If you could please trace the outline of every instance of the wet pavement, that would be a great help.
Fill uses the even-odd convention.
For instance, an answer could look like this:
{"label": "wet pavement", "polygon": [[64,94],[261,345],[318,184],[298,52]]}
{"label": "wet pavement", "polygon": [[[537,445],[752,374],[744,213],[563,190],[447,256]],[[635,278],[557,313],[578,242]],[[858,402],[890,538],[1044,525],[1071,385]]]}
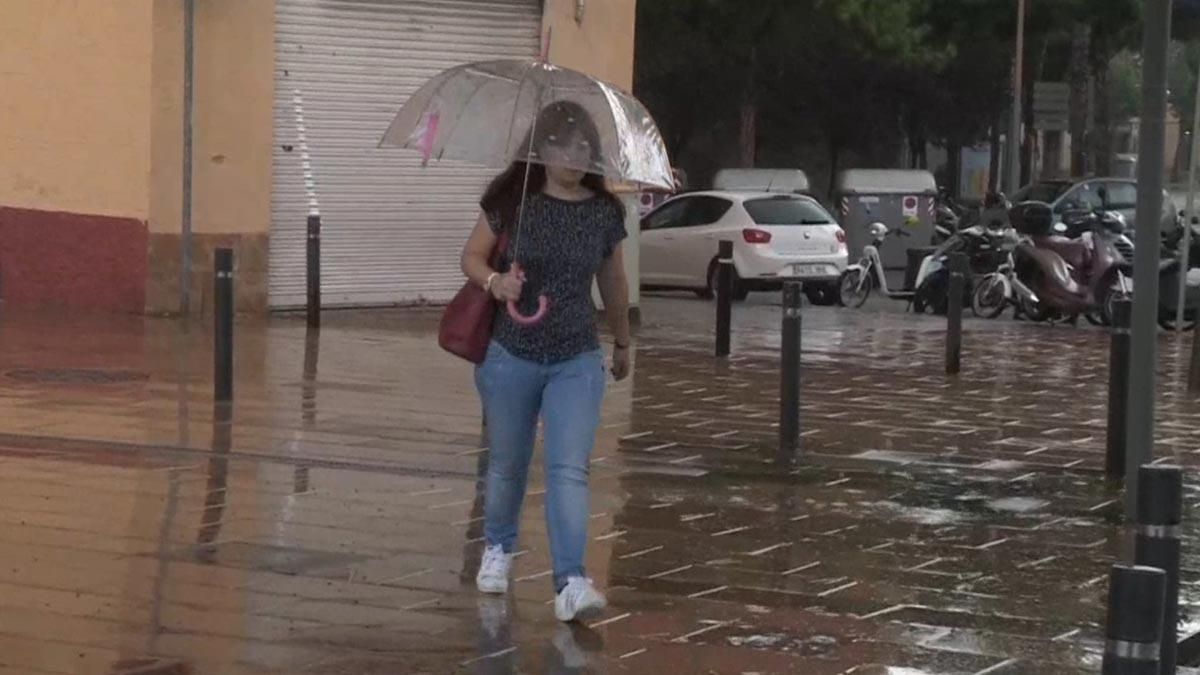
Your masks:
{"label": "wet pavement", "polygon": [[[761,297],[735,309],[734,357],[722,362],[710,357],[713,305],[680,297],[647,298],[632,379],[611,388],[594,463],[589,571],[612,600],[607,617],[587,627],[560,627],[553,619],[539,467],[531,481],[513,597],[508,601],[479,598],[471,583],[480,552],[482,499],[476,478],[487,465],[470,370],[436,349],[433,313],[328,314],[320,336],[307,338],[302,319],[238,324],[236,405],[213,405],[210,331],[151,318],[0,315],[0,675],[60,673],[251,674],[282,673],[783,673],[895,675],[1097,673],[1107,568],[1130,552],[1117,491],[1102,478],[1108,341],[1100,330],[967,320],[963,376],[951,381],[942,374],[943,320],[879,311],[805,310],[802,459],[791,472],[776,467],[779,309]],[[1181,392],[1188,341],[1162,337],[1158,458],[1191,468],[1200,463],[1200,405]],[[1190,519],[1185,528],[1184,613],[1200,627],[1200,530]],[[1199,485],[1188,479],[1189,518]]]}

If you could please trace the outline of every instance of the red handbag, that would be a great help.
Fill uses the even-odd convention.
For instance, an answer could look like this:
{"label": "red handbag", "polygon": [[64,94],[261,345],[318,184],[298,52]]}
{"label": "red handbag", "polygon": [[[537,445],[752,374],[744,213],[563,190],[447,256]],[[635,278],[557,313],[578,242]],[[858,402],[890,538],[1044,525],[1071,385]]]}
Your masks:
{"label": "red handbag", "polygon": [[[475,364],[481,364],[485,359],[491,338],[497,303],[490,293],[469,280],[458,292],[446,308],[441,319],[438,338],[439,346],[446,351]],[[506,230],[500,233],[490,260],[493,269],[497,269],[508,244],[508,234]]]}

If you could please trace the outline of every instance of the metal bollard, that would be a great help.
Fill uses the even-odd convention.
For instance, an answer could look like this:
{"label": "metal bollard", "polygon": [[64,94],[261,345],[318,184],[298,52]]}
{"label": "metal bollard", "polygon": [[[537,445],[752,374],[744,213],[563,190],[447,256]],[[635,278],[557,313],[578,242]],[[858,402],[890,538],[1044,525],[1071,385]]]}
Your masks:
{"label": "metal bollard", "polygon": [[306,305],[307,313],[307,324],[311,327],[319,327],[320,323],[321,303],[320,246],[321,220],[319,214],[308,215],[307,222],[306,267],[307,299]]}
{"label": "metal bollard", "polygon": [[783,296],[782,341],[781,347],[780,438],[777,460],[781,464],[791,464],[800,448],[800,416],[802,324],[801,299],[802,286],[800,282],[787,282],[784,286]]}
{"label": "metal bollard", "polygon": [[949,270],[947,324],[945,370],[947,375],[959,375],[961,368],[963,294],[967,269],[967,259],[965,255],[957,253],[949,256]]}
{"label": "metal bollard", "polygon": [[1114,565],[1110,574],[1107,611],[1106,634],[1107,639],[1103,658],[1102,675],[1159,675],[1159,645],[1162,633],[1163,603],[1167,575],[1160,569],[1137,566]]}
{"label": "metal bollard", "polygon": [[233,250],[229,248],[219,248],[215,250],[214,295],[214,401],[229,402],[233,397],[233,370],[234,286],[233,271],[234,261]]}
{"label": "metal bollard", "polygon": [[317,390],[316,381],[319,361],[320,329],[311,329],[306,331],[304,356],[301,389],[301,400],[302,420],[307,428],[316,422],[317,415]]}
{"label": "metal bollard", "polygon": [[1128,398],[1128,376],[1130,352],[1130,326],[1132,306],[1130,300],[1119,300],[1114,303],[1110,344],[1106,457],[1106,475],[1111,478],[1123,478],[1126,474],[1126,413]]}
{"label": "metal bollard", "polygon": [[1144,465],[1138,469],[1137,530],[1135,545],[1135,564],[1160,569],[1165,573],[1165,592],[1163,611],[1160,658],[1162,675],[1174,674],[1177,660],[1177,634],[1181,544],[1179,534],[1183,511],[1182,484],[1182,471],[1179,467],[1169,466]]}
{"label": "metal bollard", "polygon": [[1188,380],[1188,391],[1193,394],[1200,394],[1200,320],[1198,320],[1195,325],[1193,332],[1192,341],[1191,357]]}
{"label": "metal bollard", "polygon": [[717,357],[725,357],[729,355],[731,350],[730,345],[733,281],[733,241],[721,240],[719,244],[718,255],[718,275],[716,293],[717,306],[716,329],[716,343],[715,352]]}

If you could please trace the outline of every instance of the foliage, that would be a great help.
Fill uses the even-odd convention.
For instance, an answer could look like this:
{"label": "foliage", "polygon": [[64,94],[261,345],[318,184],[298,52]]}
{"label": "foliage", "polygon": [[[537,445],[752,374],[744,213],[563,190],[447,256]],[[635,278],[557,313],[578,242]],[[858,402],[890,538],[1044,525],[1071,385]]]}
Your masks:
{"label": "foliage", "polygon": [[[832,173],[849,161],[894,166],[906,139],[919,164],[927,142],[953,149],[989,139],[997,127],[1006,129],[1016,20],[1015,0],[644,0],[638,3],[636,92],[655,114],[674,157],[699,184],[716,169],[751,155],[762,165],[801,166],[813,174],[818,166]],[[1088,25],[1087,67],[1103,100],[1096,117],[1101,126],[1137,113],[1137,61],[1127,53],[1141,42],[1140,0],[1030,0],[1026,28],[1024,103],[1026,118],[1030,120],[1032,83],[1035,79],[1066,81],[1072,58],[1072,38],[1081,22]],[[1188,50],[1173,76],[1172,104],[1190,114],[1200,51]],[[1177,28],[1200,23],[1200,0],[1176,0]],[[1188,79],[1192,86],[1174,86]],[[1194,6],[1195,22],[1187,17]]]}

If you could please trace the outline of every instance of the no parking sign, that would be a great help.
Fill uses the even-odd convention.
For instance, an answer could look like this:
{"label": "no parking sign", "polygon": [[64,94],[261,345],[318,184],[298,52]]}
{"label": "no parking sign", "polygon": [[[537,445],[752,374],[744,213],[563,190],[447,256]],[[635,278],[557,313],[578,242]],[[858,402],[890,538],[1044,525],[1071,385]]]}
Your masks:
{"label": "no parking sign", "polygon": [[903,217],[917,217],[919,212],[919,197],[910,195],[904,197],[902,201],[903,213]]}

